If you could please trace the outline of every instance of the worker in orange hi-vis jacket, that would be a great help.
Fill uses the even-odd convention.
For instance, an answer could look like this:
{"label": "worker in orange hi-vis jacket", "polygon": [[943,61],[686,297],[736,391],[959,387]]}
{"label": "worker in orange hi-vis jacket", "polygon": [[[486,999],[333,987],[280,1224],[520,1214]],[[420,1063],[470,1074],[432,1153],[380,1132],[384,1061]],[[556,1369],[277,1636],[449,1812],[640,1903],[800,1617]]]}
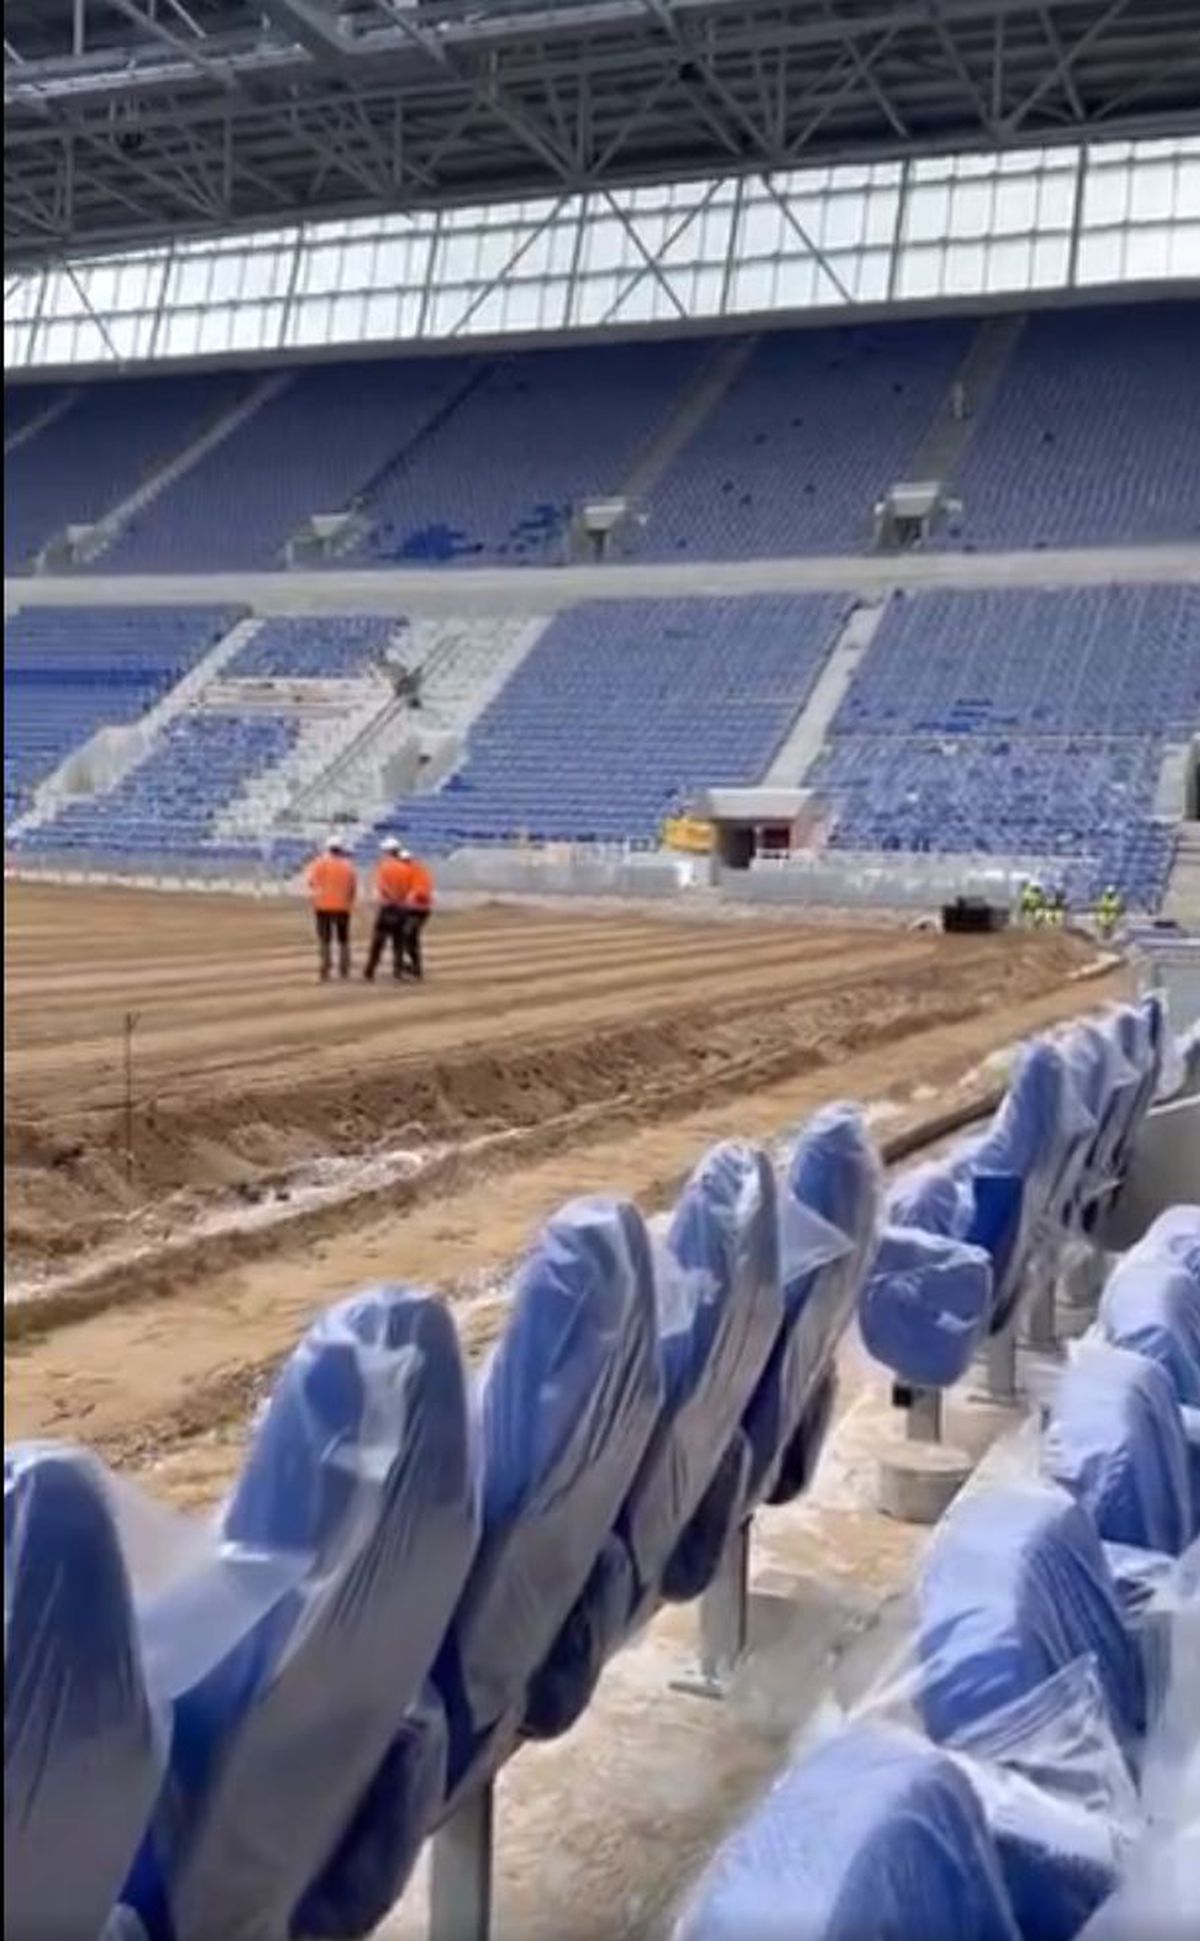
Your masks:
{"label": "worker in orange hi-vis jacket", "polygon": [[408,920],[411,883],[409,864],[396,839],[384,838],[375,874],[376,913],[370,949],[364,972],[366,981],[372,981],[387,944],[391,945],[394,978],[398,981],[403,977],[405,937]]}
{"label": "worker in orange hi-vis jacket", "polygon": [[429,867],[405,851],[401,851],[401,856],[409,870],[408,919],[405,930],[405,952],[411,974],[418,980],[423,979],[422,932],[432,912],[434,901],[434,879]]}
{"label": "worker in orange hi-vis jacket", "polygon": [[327,982],[331,973],[333,943],[337,942],[339,976],[344,979],[349,977],[351,968],[351,919],[357,896],[357,872],[339,839],[333,838],[327,844],[324,852],[309,865],[307,883],[314,913],[319,951],[319,978]]}

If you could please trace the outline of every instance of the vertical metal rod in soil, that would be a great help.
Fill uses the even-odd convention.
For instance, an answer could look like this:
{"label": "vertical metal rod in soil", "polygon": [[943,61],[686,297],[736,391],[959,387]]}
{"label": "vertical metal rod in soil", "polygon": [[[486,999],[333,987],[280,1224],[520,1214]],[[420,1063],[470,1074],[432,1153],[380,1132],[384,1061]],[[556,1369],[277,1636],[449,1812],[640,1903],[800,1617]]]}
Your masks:
{"label": "vertical metal rod in soil", "polygon": [[133,1077],[133,1039],[137,1018],[137,1013],[127,1012],[124,1017],[124,1125],[125,1171],[127,1183],[132,1184],[134,1173],[134,1100]]}

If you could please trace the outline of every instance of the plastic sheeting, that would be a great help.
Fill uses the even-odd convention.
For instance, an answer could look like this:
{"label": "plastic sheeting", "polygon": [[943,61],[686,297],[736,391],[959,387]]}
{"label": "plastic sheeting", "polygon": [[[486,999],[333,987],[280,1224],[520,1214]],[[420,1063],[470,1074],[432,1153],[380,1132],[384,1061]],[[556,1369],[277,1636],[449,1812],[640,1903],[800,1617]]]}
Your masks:
{"label": "plastic sheeting", "polygon": [[858,1107],[842,1103],[823,1108],[800,1132],[787,1161],[779,1189],[780,1251],[783,1323],[746,1412],[745,1427],[752,1451],[745,1508],[765,1500],[777,1505],[792,1500],[806,1484],[816,1460],[834,1394],[827,1376],[837,1344],[850,1318],[875,1241],[881,1186],[879,1163]]}
{"label": "plastic sheeting", "polygon": [[951,1744],[966,1736],[986,1717],[1027,1695],[1081,1656],[1093,1655],[1115,1732],[1129,1750],[1144,1731],[1146,1710],[1144,1675],[1134,1644],[1125,1626],[1098,1536],[1083,1508],[1057,1487],[1033,1485],[971,1492],[954,1505],[937,1532],[919,1580],[917,1649],[920,1665],[919,1710],[932,1737]]}
{"label": "plastic sheeting", "polygon": [[1114,1268],[1101,1297],[1098,1319],[1105,1338],[1115,1346],[1127,1348],[1157,1363],[1167,1375],[1181,1404],[1200,1407],[1200,1284],[1191,1277],[1185,1265],[1167,1255],[1158,1259],[1138,1248]]}
{"label": "plastic sheeting", "polygon": [[1196,1533],[1188,1450],[1178,1403],[1166,1372],[1139,1354],[1098,1342],[1082,1343],[1058,1384],[1043,1438],[1043,1463],[1046,1474],[1064,1487],[1086,1508],[1102,1539],[1178,1556]]}
{"label": "plastic sheeting", "polygon": [[775,1176],[766,1154],[756,1148],[730,1143],[714,1148],[695,1170],[654,1253],[663,1406],[614,1529],[531,1685],[526,1728],[541,1738],[563,1731],[584,1708],[607,1657],[640,1620],[681,1581],[697,1596],[715,1571],[744,1504],[749,1447],[738,1426],[779,1333],[782,1317]]}
{"label": "plastic sheeting", "polygon": [[483,1486],[483,1531],[480,1550],[434,1673],[450,1729],[450,1796],[482,1776],[511,1748],[527,1708],[530,1679],[543,1663],[588,1579],[637,1474],[662,1409],[663,1387],[658,1348],[654,1265],[650,1237],[639,1211],[628,1202],[585,1200],[567,1206],[547,1224],[516,1279],[510,1319],[479,1385],[478,1400]]}
{"label": "plastic sheeting", "polygon": [[909,1226],[886,1225],[860,1300],[860,1327],[867,1350],[902,1381],[923,1388],[946,1388],[960,1380],[988,1329],[992,1310],[993,1277],[991,1260],[985,1249]]}
{"label": "plastic sheeting", "polygon": [[1200,1292],[1200,1206],[1180,1205],[1166,1210],[1154,1221],[1133,1252],[1138,1259],[1168,1258],[1183,1268]]}
{"label": "plastic sheeting", "polygon": [[1147,1844],[1121,1886],[1079,1933],[1078,1941],[1193,1941],[1200,1928],[1200,1818],[1194,1823]]}
{"label": "plastic sheeting", "polygon": [[1040,1235],[1045,1215],[1055,1208],[1067,1181],[1082,1163],[1096,1130],[1063,1050],[1046,1039],[1028,1045],[1017,1060],[1007,1093],[987,1131],[962,1153],[959,1165],[972,1193],[972,1221],[962,1238],[985,1249],[993,1263],[994,1281],[992,1328],[1002,1330],[1016,1305],[1025,1264]]}
{"label": "plastic sheeting", "polygon": [[875,1724],[856,1724],[799,1759],[716,1854],[675,1929],[674,1941],[897,1941],[1019,1941],[994,1849],[972,1784],[953,1760],[911,1733]]}
{"label": "plastic sheeting", "polygon": [[[475,1547],[477,1481],[462,1359],[452,1319],[442,1303],[408,1290],[382,1288],[335,1307],[314,1326],[288,1362],[269,1403],[222,1524],[226,1541],[269,1555],[278,1552],[304,1559],[302,1579],[200,1681],[177,1697],[169,1785],[130,1897],[150,1928],[186,1941],[220,1933],[225,1941],[287,1933],[306,1889],[335,1853],[381,1761],[415,1703],[462,1586]],[[440,1769],[415,1810],[418,1841],[440,1796]],[[172,1615],[182,1636],[188,1615],[176,1599]]]}
{"label": "plastic sheeting", "polygon": [[165,1757],[165,1721],[148,1694],[128,1575],[104,1470],[90,1454],[68,1447],[17,1444],[5,1457],[5,1933],[16,1941],[95,1941],[115,1904],[159,1788]]}

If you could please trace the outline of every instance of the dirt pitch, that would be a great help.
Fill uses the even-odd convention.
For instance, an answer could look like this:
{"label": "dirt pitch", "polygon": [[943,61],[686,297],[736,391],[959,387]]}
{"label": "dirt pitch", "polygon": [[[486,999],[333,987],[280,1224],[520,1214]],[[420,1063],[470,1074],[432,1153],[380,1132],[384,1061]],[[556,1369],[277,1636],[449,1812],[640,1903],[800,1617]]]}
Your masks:
{"label": "dirt pitch", "polygon": [[[1120,989],[1118,971],[1081,985],[1095,952],[1073,937],[948,938],[893,927],[707,920],[496,907],[438,915],[428,931],[425,986],[317,985],[307,913],[290,903],[10,884],[6,908],[7,1433],[79,1435],[182,1502],[210,1501],[235,1467],[252,1402],[315,1308],[373,1278],[422,1280],[457,1302],[472,1352],[493,1337],[502,1305],[496,1278],[547,1212],[576,1191],[625,1191],[659,1204],[712,1137],[770,1136],[832,1096],[857,1096],[897,1125],[989,1084],[980,1061],[1037,1026],[1077,1012]],[[124,1029],[133,1014],[132,1116],[124,1110]]]}

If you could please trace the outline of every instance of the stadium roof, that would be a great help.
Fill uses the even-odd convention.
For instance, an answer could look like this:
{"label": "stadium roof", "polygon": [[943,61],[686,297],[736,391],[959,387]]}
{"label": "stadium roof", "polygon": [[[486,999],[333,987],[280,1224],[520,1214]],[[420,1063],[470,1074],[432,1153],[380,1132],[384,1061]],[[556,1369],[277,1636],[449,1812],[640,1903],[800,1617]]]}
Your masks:
{"label": "stadium roof", "polygon": [[323,218],[347,218],[717,176],[779,173],[802,166],[1189,132],[1200,127],[1200,6],[1192,0],[603,0],[73,0],[5,0],[5,250],[9,272],[69,257]]}

